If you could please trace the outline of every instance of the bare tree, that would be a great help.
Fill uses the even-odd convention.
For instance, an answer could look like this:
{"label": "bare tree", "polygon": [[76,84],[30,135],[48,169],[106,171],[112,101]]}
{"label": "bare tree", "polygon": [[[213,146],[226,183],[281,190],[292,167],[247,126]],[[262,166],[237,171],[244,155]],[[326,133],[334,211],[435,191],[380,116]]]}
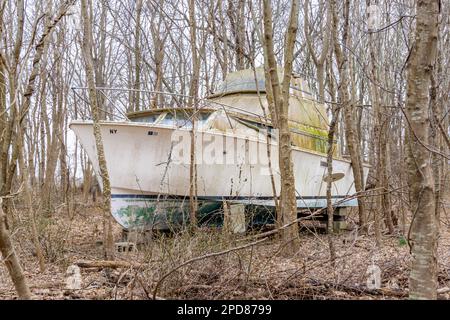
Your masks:
{"label": "bare tree", "polygon": [[[310,5],[309,0],[305,0],[304,7],[304,29],[305,37],[309,52],[316,68],[317,72],[317,79],[319,90],[319,102],[323,103],[325,99],[325,83],[324,79],[325,75],[325,61],[328,54],[330,48],[331,36],[330,34],[331,30],[331,11],[329,7],[329,3],[327,1],[325,6],[326,18],[325,31],[322,22],[320,25],[319,34],[323,37],[322,48],[320,55],[318,57],[314,47],[313,36],[309,19],[309,7]],[[323,2],[321,0],[320,4],[321,8],[323,6]],[[321,11],[319,14],[323,14]]]}
{"label": "bare tree", "polygon": [[134,88],[136,91],[133,96],[134,107],[133,108],[134,111],[140,111],[140,91],[141,84],[140,86],[141,78],[141,38],[140,40],[142,27],[141,24],[141,18],[143,2],[142,0],[138,0],[136,3],[136,17],[135,36],[134,43],[135,41],[134,50],[135,73]]}
{"label": "bare tree", "polygon": [[192,60],[192,69],[193,71],[189,93],[189,97],[188,106],[194,109],[192,113],[192,123],[190,151],[190,186],[189,190],[190,200],[190,222],[192,226],[196,226],[197,222],[196,216],[198,204],[197,203],[197,172],[195,142],[196,113],[198,101],[198,91],[199,81],[200,63],[197,50],[197,29],[195,13],[195,0],[190,0],[189,5],[189,23],[190,37]]}
{"label": "bare tree", "polygon": [[[339,102],[343,108],[343,115],[345,126],[345,134],[347,143],[347,147],[349,151],[352,164],[352,168],[356,192],[360,192],[364,190],[364,182],[361,168],[362,164],[361,156],[359,150],[359,144],[355,130],[355,105],[350,95],[349,88],[355,87],[350,85],[350,71],[347,53],[350,46],[349,31],[349,20],[350,0],[344,0],[344,15],[342,39],[338,39],[339,18],[335,0],[331,0],[330,4],[332,12],[332,23],[334,50],[338,68],[340,80],[339,87]],[[358,198],[359,216],[359,223],[363,230],[366,228],[366,219],[364,199],[360,197]]]}
{"label": "bare tree", "polygon": [[[4,130],[1,134],[2,141],[9,140],[12,138],[17,139],[12,149],[10,162],[8,163],[8,153],[9,145],[6,149],[6,156],[0,164],[3,175],[2,188],[3,192],[11,193],[12,184],[16,169],[19,156],[22,154],[23,142],[23,135],[19,133],[24,132],[24,120],[29,111],[31,104],[31,98],[35,90],[35,82],[40,70],[40,65],[45,46],[49,37],[57,24],[63,18],[74,1],[67,1],[60,6],[56,14],[52,18],[50,23],[46,25],[35,46],[32,68],[27,80],[22,102],[17,111],[14,111],[11,121],[5,135]],[[14,284],[17,292],[20,298],[29,299],[31,295],[18,258],[15,252],[11,239],[7,218],[3,210],[3,203],[0,203],[0,247],[4,260]],[[22,42],[22,31],[19,31],[16,43],[14,58],[17,63],[20,52]],[[23,20],[23,3],[18,3],[18,9],[19,21]],[[13,135],[13,127],[17,128],[17,133]],[[7,170],[3,169],[5,165],[8,165]],[[3,55],[1,61],[5,61]]]}
{"label": "bare tree", "polygon": [[92,45],[92,25],[91,18],[88,12],[87,4],[87,0],[81,0],[81,13],[83,21],[83,41],[82,43],[83,55],[85,63],[86,75],[88,85],[89,99],[93,121],[94,134],[95,138],[98,161],[100,170],[100,174],[102,181],[103,203],[103,211],[107,224],[105,232],[105,256],[108,260],[114,258],[111,209],[111,192],[110,183],[104,151],[102,139],[101,128],[99,122],[99,111],[96,86],[95,84],[93,55],[91,51]]}
{"label": "bare tree", "polygon": [[437,281],[437,223],[435,215],[435,204],[434,183],[430,153],[427,147],[429,143],[429,130],[430,122],[428,110],[429,106],[429,92],[430,82],[437,54],[439,0],[424,0],[416,3],[417,16],[416,21],[415,40],[409,57],[407,69],[408,75],[406,105],[406,112],[408,123],[410,127],[407,147],[408,151],[408,175],[412,196],[413,218],[411,228],[411,251],[413,260],[410,276],[410,298],[417,299],[436,299]]}
{"label": "bare tree", "polygon": [[[283,224],[289,224],[297,218],[297,206],[294,173],[293,169],[290,132],[288,120],[289,108],[289,91],[292,72],[293,54],[298,25],[299,0],[293,0],[292,2],[289,21],[286,33],[286,38],[284,56],[284,70],[283,79],[280,85],[273,46],[272,9],[270,0],[263,0],[264,24],[264,44],[266,47],[269,74],[271,79],[266,79],[266,83],[271,85],[275,111],[277,115],[277,121],[279,133],[279,161],[281,184],[281,188],[280,213]],[[284,241],[288,242],[288,250],[291,254],[295,253],[299,246],[298,229],[298,224],[293,224],[289,227],[284,229],[283,236]]]}

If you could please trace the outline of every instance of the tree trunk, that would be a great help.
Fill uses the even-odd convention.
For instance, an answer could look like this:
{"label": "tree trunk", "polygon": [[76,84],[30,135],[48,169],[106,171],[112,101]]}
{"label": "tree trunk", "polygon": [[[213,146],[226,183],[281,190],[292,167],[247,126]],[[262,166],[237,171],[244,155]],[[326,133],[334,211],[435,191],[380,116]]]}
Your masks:
{"label": "tree trunk", "polygon": [[134,56],[135,68],[135,74],[134,87],[137,91],[134,92],[133,96],[134,108],[133,106],[134,111],[140,111],[140,91],[141,65],[141,51],[140,44],[141,22],[141,16],[143,0],[136,0],[136,21],[134,45],[134,50],[135,58]]}
{"label": "tree trunk", "polygon": [[39,241],[39,236],[36,224],[36,216],[34,211],[33,204],[32,190],[30,189],[29,176],[29,170],[26,166],[24,162],[25,155],[22,155],[19,160],[19,168],[22,173],[22,177],[24,186],[25,199],[26,203],[31,226],[31,235],[34,247],[35,247],[36,255],[38,260],[40,272],[44,272],[46,267],[45,264],[45,260],[40,242]]}
{"label": "tree trunk", "polygon": [[[231,30],[234,36],[235,41],[234,50],[235,48],[236,66],[236,70],[242,70],[246,68],[245,59],[245,51],[244,47],[245,43],[245,29],[244,18],[245,0],[228,0],[228,7],[227,12],[230,22]],[[237,3],[237,8],[235,3],[235,2]]]}
{"label": "tree trunk", "polygon": [[195,143],[196,134],[195,130],[196,124],[196,120],[195,122],[198,99],[199,76],[200,70],[200,63],[197,51],[197,43],[196,39],[197,29],[195,17],[195,0],[190,0],[189,5],[189,17],[190,37],[192,60],[193,75],[192,75],[189,98],[188,105],[195,110],[192,114],[191,120],[192,120],[191,140],[190,149],[190,188],[189,192],[190,198],[190,223],[194,228],[197,224],[197,220],[196,215],[198,207],[197,200],[197,172]]}
{"label": "tree trunk", "polygon": [[[272,88],[273,99],[277,115],[278,122],[279,138],[278,144],[279,148],[279,163],[281,184],[280,205],[281,220],[283,225],[291,222],[297,218],[297,208],[295,182],[293,170],[293,165],[291,153],[291,141],[288,116],[289,112],[289,89],[292,73],[293,53],[298,26],[298,22],[299,0],[293,0],[291,8],[289,21],[286,36],[284,58],[284,72],[282,84],[280,86],[276,65],[273,43],[272,16],[272,10],[270,0],[264,0],[263,6],[264,14],[264,42],[268,56],[267,60],[269,64],[268,68],[270,77],[266,82],[271,84]],[[299,248],[298,225],[295,223],[283,230],[282,235],[283,241],[287,243],[286,253],[293,254]]]}
{"label": "tree trunk", "polygon": [[319,93],[318,101],[324,104],[325,98],[324,66],[325,61],[329,51],[331,39],[329,32],[331,31],[331,11],[328,4],[325,10],[327,19],[326,22],[326,31],[324,31],[321,24],[320,32],[324,34],[323,47],[319,57],[318,58],[313,46],[313,40],[311,28],[309,21],[309,0],[306,0],[304,6],[304,28],[306,43],[308,47],[309,52],[314,63],[316,67],[317,73],[317,79],[319,90],[318,95]]}
{"label": "tree trunk", "polygon": [[0,198],[0,249],[2,256],[4,262],[7,268],[12,280],[18,295],[20,299],[31,299],[31,293],[29,289],[28,285],[18,258],[12,243],[6,216],[2,208],[2,198]]}
{"label": "tree trunk", "polygon": [[[382,151],[381,142],[381,129],[382,119],[380,107],[380,100],[378,88],[378,77],[376,67],[376,57],[374,40],[374,34],[370,31],[374,31],[369,28],[369,45],[371,73],[370,90],[370,97],[374,114],[374,118],[373,139],[374,143],[372,153],[376,175],[376,189],[379,190],[382,186],[382,170],[385,170],[381,166],[381,149]],[[377,247],[381,247],[381,216],[386,208],[383,208],[382,201],[383,194],[375,196],[375,201],[376,205],[374,211],[374,224],[375,236]],[[370,0],[367,0],[367,6],[370,7]],[[377,192],[381,193],[383,192],[377,191]]]}
{"label": "tree trunk", "polygon": [[[338,15],[335,0],[331,0],[330,4],[333,17],[332,19],[335,54],[340,77],[339,92],[339,102],[343,108],[343,115],[345,127],[345,136],[347,144],[347,148],[350,154],[354,179],[354,183],[356,192],[360,192],[364,190],[363,179],[361,168],[361,158],[359,152],[359,142],[356,136],[354,125],[355,123],[355,108],[354,103],[350,97],[349,88],[350,84],[349,77],[348,54],[344,54],[349,46],[349,11],[350,1],[346,0],[344,4],[344,29],[341,43],[345,44],[343,51],[337,36],[337,31],[339,23]],[[359,220],[359,224],[363,231],[366,230],[366,225],[365,204],[362,197],[358,197]]]}
{"label": "tree trunk", "polygon": [[103,202],[103,211],[107,224],[105,248],[105,258],[111,261],[114,257],[113,238],[112,232],[111,199],[111,194],[110,183],[102,140],[101,130],[99,122],[99,112],[96,88],[95,83],[93,58],[91,50],[92,46],[92,26],[90,17],[88,13],[86,0],[81,0],[81,9],[83,21],[83,41],[82,45],[83,51],[83,55],[85,63],[86,75],[88,85],[89,99],[93,121],[93,128],[99,166],[100,174],[102,180]]}
{"label": "tree trunk", "polygon": [[415,42],[412,49],[407,66],[407,85],[406,114],[409,125],[409,137],[407,146],[409,155],[408,164],[408,175],[412,202],[413,214],[411,229],[411,241],[412,265],[409,281],[410,299],[436,299],[437,293],[437,226],[435,214],[435,204],[434,183],[430,153],[423,145],[429,145],[429,91],[431,74],[435,63],[437,48],[439,6],[440,0],[421,0],[416,3],[416,19]]}

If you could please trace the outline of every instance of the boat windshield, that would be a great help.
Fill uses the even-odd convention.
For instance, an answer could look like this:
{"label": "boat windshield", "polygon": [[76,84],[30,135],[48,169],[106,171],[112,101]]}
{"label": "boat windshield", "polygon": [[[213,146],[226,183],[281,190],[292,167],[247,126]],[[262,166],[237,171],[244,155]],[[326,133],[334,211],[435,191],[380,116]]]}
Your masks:
{"label": "boat windshield", "polygon": [[[192,112],[182,111],[177,111],[173,112],[167,112],[164,117],[159,123],[166,125],[171,125],[175,126],[179,128],[188,128],[188,129],[192,128],[192,122],[191,118],[192,116]],[[205,123],[211,114],[211,112],[200,112],[198,114],[197,125],[200,127]]]}
{"label": "boat windshield", "polygon": [[131,121],[136,122],[153,123],[157,120],[160,115],[160,113],[154,113],[156,114],[146,115],[148,116],[139,117],[131,119]]}

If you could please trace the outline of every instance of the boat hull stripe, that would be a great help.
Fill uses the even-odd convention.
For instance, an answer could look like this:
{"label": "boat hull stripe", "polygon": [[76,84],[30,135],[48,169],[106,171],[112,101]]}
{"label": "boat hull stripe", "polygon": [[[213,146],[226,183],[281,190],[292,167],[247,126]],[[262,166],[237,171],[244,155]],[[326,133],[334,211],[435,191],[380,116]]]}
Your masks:
{"label": "boat hull stripe", "polygon": [[[197,199],[200,200],[212,201],[233,200],[272,200],[275,198],[272,196],[198,196]],[[124,198],[131,199],[129,198],[138,199],[157,199],[158,195],[121,194],[112,194],[110,198],[117,199]],[[162,200],[167,198],[172,199],[180,199],[180,200],[184,199],[189,198],[189,196],[169,195],[161,195],[158,197]],[[302,196],[295,199],[300,200],[308,200],[312,199],[313,200],[326,199],[326,196]],[[333,195],[335,196],[331,196],[332,199],[343,199],[349,196]]]}

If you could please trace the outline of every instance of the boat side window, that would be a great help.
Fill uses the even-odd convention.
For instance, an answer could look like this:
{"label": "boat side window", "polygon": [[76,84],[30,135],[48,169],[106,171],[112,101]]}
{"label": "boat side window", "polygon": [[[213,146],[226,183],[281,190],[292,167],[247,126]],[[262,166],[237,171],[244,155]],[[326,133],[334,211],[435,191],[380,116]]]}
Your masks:
{"label": "boat side window", "polygon": [[183,111],[177,111],[176,114],[176,120],[175,122],[176,126],[180,128],[181,127],[191,129],[192,127],[192,122],[190,118],[191,116],[191,114]]}
{"label": "boat side window", "polygon": [[182,111],[178,111],[173,112],[167,112],[164,117],[160,122],[160,124],[172,126],[175,126],[179,128],[183,127],[186,128],[192,128],[192,123],[189,118],[187,114],[186,114]]}
{"label": "boat side window", "polygon": [[173,125],[174,123],[174,117],[172,113],[166,113],[163,115],[163,119],[158,123],[165,125]]}
{"label": "boat side window", "polygon": [[199,115],[199,121],[203,122],[208,120],[208,119],[211,114],[211,112],[200,112]]}
{"label": "boat side window", "polygon": [[197,123],[200,129],[201,128],[206,124],[206,123],[212,114],[212,112],[208,112],[204,111],[198,114],[198,118]]}

